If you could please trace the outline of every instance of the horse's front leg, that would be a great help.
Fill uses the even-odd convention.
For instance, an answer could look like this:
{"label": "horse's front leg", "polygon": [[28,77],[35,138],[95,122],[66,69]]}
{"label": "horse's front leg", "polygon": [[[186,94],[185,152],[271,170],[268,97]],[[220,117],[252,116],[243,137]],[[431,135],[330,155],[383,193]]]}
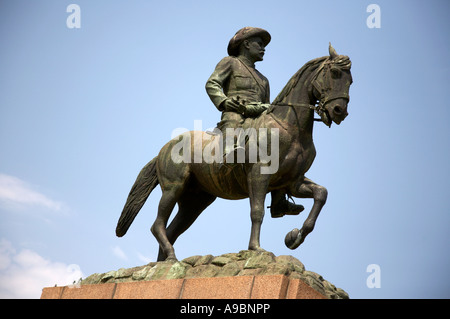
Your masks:
{"label": "horse's front leg", "polygon": [[264,215],[264,203],[267,192],[268,185],[269,179],[269,175],[263,175],[259,174],[260,168],[255,169],[255,164],[252,170],[255,174],[250,173],[248,177],[249,196],[251,209],[250,216],[251,214],[251,223],[252,221],[250,240],[248,250],[263,250],[260,246],[260,233]]}
{"label": "horse's front leg", "polygon": [[291,193],[294,197],[305,198],[314,198],[314,203],[312,208],[301,229],[299,230],[296,228],[287,234],[285,238],[285,243],[288,248],[292,249],[296,249],[304,240],[309,233],[313,230],[318,216],[327,199],[327,192],[326,188],[315,183],[307,178],[304,178],[303,182],[296,184],[292,190],[291,188]]}

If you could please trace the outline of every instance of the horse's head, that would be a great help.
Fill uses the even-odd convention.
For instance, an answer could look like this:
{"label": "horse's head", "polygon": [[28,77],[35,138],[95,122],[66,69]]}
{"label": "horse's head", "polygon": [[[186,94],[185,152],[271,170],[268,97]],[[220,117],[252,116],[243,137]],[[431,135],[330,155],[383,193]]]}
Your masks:
{"label": "horse's head", "polygon": [[317,110],[322,120],[327,126],[331,126],[332,122],[334,122],[339,125],[346,117],[348,115],[347,108],[349,100],[349,89],[352,82],[352,78],[350,70],[351,66],[351,62],[348,56],[338,55],[330,43],[329,48],[329,56],[318,69],[313,81],[313,92],[314,96],[319,102],[318,108]]}

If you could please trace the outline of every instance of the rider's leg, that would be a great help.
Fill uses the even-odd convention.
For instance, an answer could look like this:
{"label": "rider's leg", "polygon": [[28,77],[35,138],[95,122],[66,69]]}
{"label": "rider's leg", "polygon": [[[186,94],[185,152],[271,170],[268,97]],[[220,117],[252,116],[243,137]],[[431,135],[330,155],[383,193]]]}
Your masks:
{"label": "rider's leg", "polygon": [[233,168],[236,163],[236,151],[243,148],[242,146],[238,145],[239,139],[237,135],[227,135],[227,129],[232,129],[233,133],[235,133],[235,129],[241,127],[244,122],[245,118],[241,114],[234,112],[223,112],[221,120],[217,126],[222,132],[223,144],[224,148],[223,157],[223,167]]}

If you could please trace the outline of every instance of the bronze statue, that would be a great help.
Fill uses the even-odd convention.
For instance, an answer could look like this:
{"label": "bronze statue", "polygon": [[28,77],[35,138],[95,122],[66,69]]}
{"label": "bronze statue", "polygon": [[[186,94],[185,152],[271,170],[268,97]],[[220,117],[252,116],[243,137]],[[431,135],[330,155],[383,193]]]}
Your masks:
{"label": "bronze statue", "polygon": [[[222,84],[224,94],[222,103],[215,93],[207,89],[214,103],[223,113],[219,128],[233,122],[243,128],[269,129],[278,133],[267,140],[268,144],[279,143],[277,156],[278,164],[276,172],[262,173],[263,169],[269,167],[271,163],[259,159],[254,162],[247,160],[243,163],[234,167],[231,172],[223,173],[221,161],[198,161],[196,150],[219,149],[213,146],[220,142],[220,136],[196,131],[187,132],[170,141],[161,149],[160,153],[141,170],[129,194],[116,228],[116,235],[120,237],[124,235],[151,192],[159,183],[162,190],[157,217],[151,229],[160,246],[158,260],[176,260],[173,244],[180,235],[189,228],[199,215],[218,197],[226,199],[250,198],[251,232],[248,248],[252,250],[263,250],[260,246],[260,232],[264,214],[264,205],[266,194],[276,192],[299,198],[314,198],[314,204],[301,229],[294,229],[285,236],[285,245],[291,249],[296,249],[313,229],[317,218],[327,198],[327,189],[306,178],[305,174],[313,163],[316,153],[312,137],[315,112],[320,116],[320,120],[329,127],[334,122],[339,125],[348,114],[349,90],[352,80],[350,71],[351,63],[347,56],[338,55],[330,44],[329,55],[309,61],[294,75],[270,106],[263,104],[268,104],[268,90],[263,90],[263,85],[255,84],[260,74],[252,70],[256,81],[240,84],[235,82],[236,88],[242,85],[244,90],[236,89],[236,94],[230,93],[231,84]],[[264,53],[261,47],[268,43],[266,34],[259,33],[259,37],[255,37],[256,44],[242,41],[239,46],[239,50],[251,45],[259,46],[260,59]],[[174,160],[174,156],[179,150],[180,141],[188,141],[188,147],[183,149],[184,161]],[[259,116],[250,115],[246,117],[245,108],[249,104],[255,109],[263,110]],[[167,222],[176,203],[179,207],[178,213],[167,228]],[[231,59],[234,53],[239,52],[231,45],[230,63],[242,63]],[[248,142],[240,145],[247,151],[253,146]],[[244,114],[242,118],[238,115],[226,113],[237,113]],[[254,92],[249,92],[247,88],[253,88]]]}

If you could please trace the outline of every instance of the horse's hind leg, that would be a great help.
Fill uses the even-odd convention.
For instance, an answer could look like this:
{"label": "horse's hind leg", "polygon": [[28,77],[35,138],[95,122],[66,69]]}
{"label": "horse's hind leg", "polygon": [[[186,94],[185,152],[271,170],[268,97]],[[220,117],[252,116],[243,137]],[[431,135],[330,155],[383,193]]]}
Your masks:
{"label": "horse's hind leg", "polygon": [[171,213],[180,195],[181,190],[178,187],[174,187],[170,189],[163,191],[162,196],[159,203],[158,210],[158,214],[156,219],[154,223],[151,228],[151,231],[157,240],[167,259],[172,259],[176,260],[174,249],[167,236],[166,230],[166,226]]}
{"label": "horse's hind leg", "polygon": [[[216,197],[207,193],[189,190],[183,193],[178,200],[179,211],[167,229],[167,237],[172,246],[178,237],[188,229],[202,212],[216,199]],[[167,257],[162,248],[159,248],[158,261],[165,260]],[[190,185],[189,189],[192,189]]]}

